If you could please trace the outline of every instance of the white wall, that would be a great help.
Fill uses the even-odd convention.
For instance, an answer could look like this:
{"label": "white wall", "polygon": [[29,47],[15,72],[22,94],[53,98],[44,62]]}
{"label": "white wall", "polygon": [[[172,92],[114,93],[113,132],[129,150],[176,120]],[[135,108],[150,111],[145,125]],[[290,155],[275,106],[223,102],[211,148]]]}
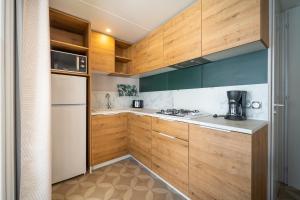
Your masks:
{"label": "white wall", "polygon": [[126,108],[130,107],[131,104],[133,99],[138,99],[138,97],[119,97],[117,87],[118,84],[123,84],[136,85],[137,88],[139,88],[139,79],[135,78],[118,77],[110,76],[99,74],[93,74],[92,79],[92,109],[96,110],[99,109],[105,109],[106,101],[105,96],[108,92],[111,96],[112,108]]}
{"label": "white wall", "polygon": [[288,40],[288,125],[288,175],[288,184],[297,188],[300,189],[300,156],[299,152],[300,140],[300,93],[300,46],[300,7],[292,9],[288,11],[289,23]]}

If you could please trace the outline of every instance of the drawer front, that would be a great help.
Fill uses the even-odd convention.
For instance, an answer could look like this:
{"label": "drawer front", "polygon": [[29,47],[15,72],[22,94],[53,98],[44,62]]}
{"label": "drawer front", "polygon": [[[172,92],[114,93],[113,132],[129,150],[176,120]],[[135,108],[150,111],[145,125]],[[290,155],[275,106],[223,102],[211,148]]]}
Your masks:
{"label": "drawer front", "polygon": [[245,200],[251,199],[251,135],[244,134],[233,132],[229,132],[201,127],[197,125],[190,125],[189,157],[189,191],[191,198],[196,200],[200,199]]}
{"label": "drawer front", "polygon": [[117,114],[115,115],[98,115],[92,117],[92,123],[91,146],[91,164],[96,165],[109,160],[128,154],[127,146],[128,147],[127,121],[127,114]]}
{"label": "drawer front", "polygon": [[188,141],[189,136],[188,131],[188,124],[183,122],[173,121],[165,120],[153,117],[152,120],[152,130],[166,134],[174,137]]}
{"label": "drawer front", "polygon": [[188,192],[188,142],[174,137],[171,137],[155,131],[152,131],[152,170],[161,176],[181,191],[187,194]]}
{"label": "drawer front", "polygon": [[130,125],[132,124],[139,127],[147,130],[151,130],[151,117],[149,116],[133,114],[128,114],[128,124]]}

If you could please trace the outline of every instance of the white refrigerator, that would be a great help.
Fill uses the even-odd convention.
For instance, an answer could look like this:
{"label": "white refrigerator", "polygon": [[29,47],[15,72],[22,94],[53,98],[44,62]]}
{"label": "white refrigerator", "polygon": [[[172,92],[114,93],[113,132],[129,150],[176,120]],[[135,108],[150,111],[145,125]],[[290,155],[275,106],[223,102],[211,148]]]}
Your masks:
{"label": "white refrigerator", "polygon": [[52,74],[51,79],[52,103],[51,114],[52,124],[51,128],[52,138],[52,183],[56,183],[68,179],[86,172],[86,122],[87,118],[86,105],[86,91],[87,79],[84,77]]}

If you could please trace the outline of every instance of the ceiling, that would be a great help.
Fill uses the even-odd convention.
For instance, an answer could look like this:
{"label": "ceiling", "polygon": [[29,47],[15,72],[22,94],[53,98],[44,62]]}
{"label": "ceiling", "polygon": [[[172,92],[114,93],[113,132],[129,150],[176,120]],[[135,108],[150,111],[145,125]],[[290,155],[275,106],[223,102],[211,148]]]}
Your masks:
{"label": "ceiling", "polygon": [[49,0],[50,4],[50,7],[54,8],[90,21],[92,25],[92,29],[105,33],[107,28],[111,29],[111,33],[109,34],[117,38],[128,42],[133,43],[141,39],[148,33],[196,1],[197,0]]}
{"label": "ceiling", "polygon": [[287,9],[295,7],[300,6],[300,0],[280,0],[280,2],[282,10],[287,10]]}

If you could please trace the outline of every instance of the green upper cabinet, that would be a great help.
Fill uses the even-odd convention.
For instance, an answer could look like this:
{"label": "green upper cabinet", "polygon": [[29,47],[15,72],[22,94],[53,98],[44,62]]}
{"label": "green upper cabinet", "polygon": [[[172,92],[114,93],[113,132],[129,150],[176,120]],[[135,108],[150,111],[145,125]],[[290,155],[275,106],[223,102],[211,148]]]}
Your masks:
{"label": "green upper cabinet", "polygon": [[[268,0],[202,0],[202,55],[205,56],[212,60],[216,60],[222,58],[257,50],[262,49],[268,46],[268,12]],[[211,54],[219,53],[219,55],[211,55]],[[236,50],[235,47],[241,47]]]}

